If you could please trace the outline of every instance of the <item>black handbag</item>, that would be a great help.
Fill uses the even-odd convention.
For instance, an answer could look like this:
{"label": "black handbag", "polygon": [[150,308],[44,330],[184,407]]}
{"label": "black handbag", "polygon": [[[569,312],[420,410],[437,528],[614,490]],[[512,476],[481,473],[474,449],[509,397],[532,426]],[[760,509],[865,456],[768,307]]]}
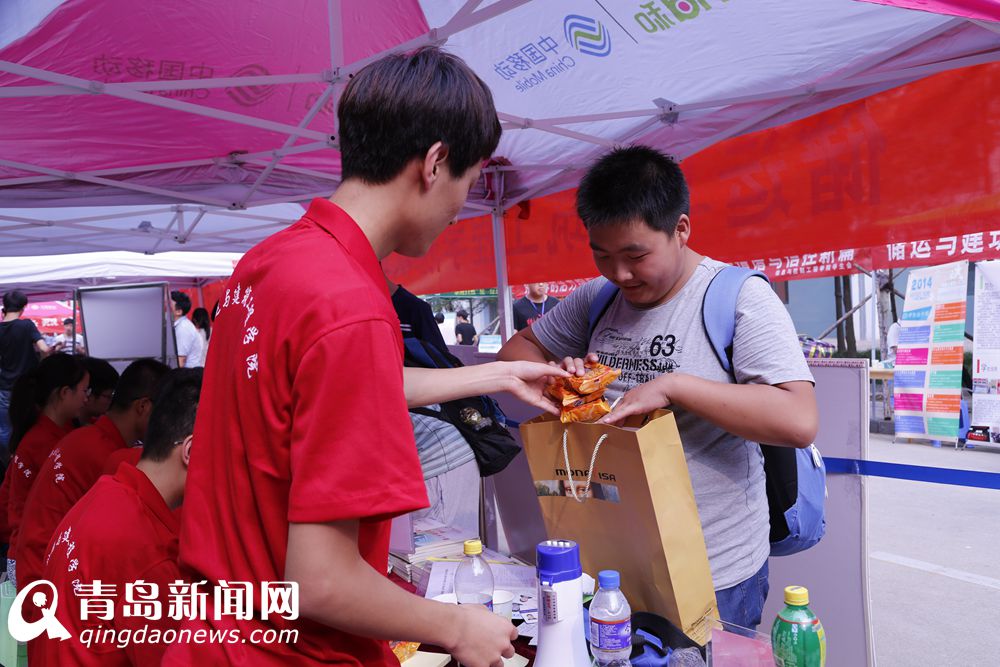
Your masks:
{"label": "black handbag", "polygon": [[[506,427],[506,419],[497,402],[487,396],[475,396],[441,403],[441,412],[423,408],[411,408],[410,412],[435,418],[452,425],[460,432],[473,451],[481,476],[485,477],[493,475],[505,469],[521,450]],[[455,368],[463,366],[462,362],[454,356],[430,343],[414,338],[405,338],[404,366],[428,368]]]}

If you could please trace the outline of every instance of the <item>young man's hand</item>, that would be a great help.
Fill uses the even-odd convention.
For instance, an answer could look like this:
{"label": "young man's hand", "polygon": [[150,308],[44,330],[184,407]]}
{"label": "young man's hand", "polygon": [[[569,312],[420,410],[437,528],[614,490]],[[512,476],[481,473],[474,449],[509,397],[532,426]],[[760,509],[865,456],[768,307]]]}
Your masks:
{"label": "young man's hand", "polygon": [[625,393],[610,414],[600,419],[597,423],[613,425],[619,425],[627,418],[634,415],[644,415],[659,409],[665,408],[671,405],[670,392],[670,384],[674,378],[670,373],[656,378],[646,383],[635,387]]}
{"label": "young man's hand", "polygon": [[599,358],[595,353],[591,353],[582,358],[565,357],[558,365],[556,362],[549,362],[552,366],[557,366],[576,376],[582,376],[586,374],[586,364],[595,364],[599,362]]}
{"label": "young man's hand", "polygon": [[525,402],[540,408],[551,414],[559,414],[560,408],[544,394],[544,390],[548,384],[559,378],[567,377],[571,374],[552,364],[523,361],[504,362],[508,376],[503,389]]}
{"label": "young man's hand", "polygon": [[518,637],[518,631],[509,621],[480,606],[459,605],[455,609],[456,613],[455,640],[452,645],[443,647],[464,667],[502,667],[503,663],[501,658],[512,658],[515,652],[512,643]]}

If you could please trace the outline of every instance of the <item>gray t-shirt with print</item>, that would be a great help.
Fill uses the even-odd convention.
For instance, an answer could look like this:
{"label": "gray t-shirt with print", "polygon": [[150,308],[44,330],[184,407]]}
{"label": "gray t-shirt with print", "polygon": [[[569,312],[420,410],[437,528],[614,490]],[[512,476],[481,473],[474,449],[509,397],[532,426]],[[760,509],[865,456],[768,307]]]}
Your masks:
{"label": "gray t-shirt with print", "polygon": [[[545,317],[530,327],[538,340],[552,355],[581,357],[594,351],[603,363],[622,370],[622,374],[607,392],[611,399],[664,373],[678,372],[729,384],[735,380],[722,369],[704,329],[702,311],[703,296],[713,276],[726,265],[705,257],[681,291],[664,304],[650,309],[634,308],[618,294],[596,326],[592,340],[587,341],[589,305],[606,282],[602,277],[584,284]],[[683,445],[702,525],[716,591],[728,588],[747,580],[761,568],[769,555],[769,522],[762,457],[758,444],[728,433],[707,420],[673,406]],[[736,382],[774,385],[794,381],[813,381],[787,310],[764,280],[750,279],[743,284],[737,304],[733,359]]]}

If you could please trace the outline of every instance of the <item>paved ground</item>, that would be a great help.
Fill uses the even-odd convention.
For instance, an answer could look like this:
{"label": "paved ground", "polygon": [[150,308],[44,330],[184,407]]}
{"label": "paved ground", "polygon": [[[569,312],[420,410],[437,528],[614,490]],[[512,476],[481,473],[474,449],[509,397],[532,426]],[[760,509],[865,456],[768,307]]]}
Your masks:
{"label": "paved ground", "polygon": [[[1000,534],[1000,491],[868,477],[869,536],[872,618],[878,667],[909,667],[917,665],[984,667],[1000,665]],[[872,435],[869,459],[918,465],[1000,472],[1000,450],[955,451],[947,446],[938,449],[924,444],[892,443],[892,436]]]}

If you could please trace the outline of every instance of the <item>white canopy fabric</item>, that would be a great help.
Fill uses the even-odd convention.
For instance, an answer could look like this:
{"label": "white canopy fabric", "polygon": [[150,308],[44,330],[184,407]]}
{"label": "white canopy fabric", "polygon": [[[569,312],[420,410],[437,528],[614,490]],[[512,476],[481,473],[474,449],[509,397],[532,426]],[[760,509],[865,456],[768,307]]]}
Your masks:
{"label": "white canopy fabric", "polygon": [[[133,252],[150,254],[169,251],[208,252],[243,252],[263,238],[299,219],[303,212],[302,206],[295,204],[274,204],[241,211],[198,205],[175,204],[163,206],[126,206],[0,209],[0,255],[9,257],[63,254],[87,251],[126,250]],[[8,263],[5,259],[0,265],[0,276],[6,273]]]}
{"label": "white canopy fabric", "polygon": [[21,289],[33,295],[48,294],[64,294],[78,287],[156,281],[167,281],[177,286],[197,287],[216,279],[228,277],[241,257],[241,253],[171,252],[150,255],[121,251],[30,257],[6,258],[0,263],[0,290]]}

